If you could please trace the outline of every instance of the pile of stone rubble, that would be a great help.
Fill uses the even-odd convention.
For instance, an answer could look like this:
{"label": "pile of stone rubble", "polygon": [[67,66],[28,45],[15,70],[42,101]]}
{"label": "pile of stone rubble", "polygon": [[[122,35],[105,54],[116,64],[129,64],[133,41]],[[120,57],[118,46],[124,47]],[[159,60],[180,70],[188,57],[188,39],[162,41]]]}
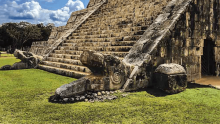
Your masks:
{"label": "pile of stone rubble", "polygon": [[[80,102],[80,101],[91,102],[91,103],[96,102],[102,102],[106,100],[113,100],[118,98],[115,94],[115,93],[119,93],[122,91],[100,91],[102,92],[97,92],[95,93],[91,92],[87,92],[86,94],[73,97],[68,98],[52,99],[50,97],[50,101],[53,102],[69,103]],[[125,94],[120,94],[124,97],[128,95],[127,93]]]}

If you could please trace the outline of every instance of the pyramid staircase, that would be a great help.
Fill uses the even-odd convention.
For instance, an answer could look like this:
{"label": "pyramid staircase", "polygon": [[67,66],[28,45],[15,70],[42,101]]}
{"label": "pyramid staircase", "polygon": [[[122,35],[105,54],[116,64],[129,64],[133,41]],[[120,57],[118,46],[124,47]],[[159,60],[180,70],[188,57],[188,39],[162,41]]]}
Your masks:
{"label": "pyramid staircase", "polygon": [[56,49],[51,52],[47,58],[38,65],[39,68],[47,71],[71,77],[78,78],[91,74],[90,69],[83,65],[79,60],[80,56],[84,50],[94,50],[104,54],[114,55],[122,59],[127,55],[129,51],[136,42],[136,41],[140,39],[148,27],[152,24],[155,19],[161,12],[163,6],[167,4],[170,0],[159,2],[162,0],[112,0],[104,4],[83,23],[75,30],[74,30],[70,36],[59,45]]}

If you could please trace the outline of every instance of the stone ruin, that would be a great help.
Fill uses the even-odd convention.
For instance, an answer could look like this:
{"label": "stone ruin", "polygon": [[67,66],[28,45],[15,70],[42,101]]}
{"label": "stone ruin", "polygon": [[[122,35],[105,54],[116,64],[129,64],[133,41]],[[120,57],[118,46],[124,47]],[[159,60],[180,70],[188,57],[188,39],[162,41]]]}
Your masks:
{"label": "stone ruin", "polygon": [[220,55],[220,7],[219,0],[90,0],[87,8],[79,11],[73,12],[70,18],[65,26],[57,27],[53,29],[48,41],[37,42],[33,43],[30,52],[43,58],[38,64],[38,68],[54,73],[72,77],[80,79],[69,84],[64,85],[56,90],[55,98],[67,98],[91,92],[120,90],[125,91],[130,91],[152,86],[159,88],[169,93],[177,93],[186,89],[188,81],[199,79],[204,75],[219,75]]}
{"label": "stone ruin", "polygon": [[18,50],[15,50],[14,52],[14,56],[20,59],[22,61],[14,63],[11,67],[11,65],[6,65],[1,67],[0,70],[13,70],[24,69],[35,68],[38,64],[41,60],[42,62],[43,57],[41,56],[36,55],[30,52]]}

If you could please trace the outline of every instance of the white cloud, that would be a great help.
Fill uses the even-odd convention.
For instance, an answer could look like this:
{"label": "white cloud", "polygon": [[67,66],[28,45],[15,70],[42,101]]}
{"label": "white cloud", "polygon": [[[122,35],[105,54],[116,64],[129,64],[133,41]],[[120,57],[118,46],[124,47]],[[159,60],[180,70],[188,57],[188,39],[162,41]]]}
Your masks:
{"label": "white cloud", "polygon": [[72,1],[74,0],[69,0],[65,7],[62,8],[57,10],[58,11],[53,11],[50,15],[50,19],[54,20],[55,21],[66,21],[68,20],[71,13],[71,12],[79,10],[84,9],[84,5],[80,0]]}
{"label": "white cloud", "polygon": [[[53,10],[43,9],[37,1],[31,0],[31,1],[20,4],[17,4],[17,0],[15,1],[9,2],[8,4],[4,4],[4,6],[0,6],[0,11],[3,10],[3,12],[1,13],[0,14],[4,13],[2,14],[6,17],[7,17],[10,22],[29,21],[27,22],[36,23],[54,23],[56,26],[65,25],[69,18],[72,12],[75,11],[79,10],[84,9],[84,5],[80,0],[72,1],[74,0],[69,0],[66,5],[62,8],[57,10]],[[48,1],[54,1],[52,0],[45,0]]]}
{"label": "white cloud", "polygon": [[45,0],[43,1],[49,2],[53,2],[55,0]]}
{"label": "white cloud", "polygon": [[79,0],[73,1],[74,0],[69,0],[67,4],[65,4],[67,5],[65,6],[70,8],[70,11],[74,11],[79,10],[83,8],[84,8],[84,4]]}
{"label": "white cloud", "polygon": [[19,5],[14,1],[12,2],[10,3],[12,4],[5,5],[5,9],[4,9],[6,14],[8,15],[10,19],[34,19],[39,18],[41,7],[38,2],[33,1],[24,3]]}

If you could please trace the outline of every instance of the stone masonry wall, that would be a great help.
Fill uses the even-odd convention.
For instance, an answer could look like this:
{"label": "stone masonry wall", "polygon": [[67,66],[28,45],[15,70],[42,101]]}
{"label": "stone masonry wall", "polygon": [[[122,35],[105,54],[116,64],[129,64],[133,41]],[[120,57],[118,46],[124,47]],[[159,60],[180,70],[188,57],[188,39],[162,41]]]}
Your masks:
{"label": "stone masonry wall", "polygon": [[48,42],[49,41],[39,41],[37,42],[33,42],[31,46],[31,49],[28,51],[34,53],[34,54],[42,56],[44,51],[45,47],[47,47],[51,44],[53,44]]}
{"label": "stone masonry wall", "polygon": [[153,64],[156,66],[163,63],[176,63],[182,65],[186,69],[188,78],[187,76],[188,81],[192,81],[201,78],[201,72],[202,74],[201,65],[201,60],[203,53],[204,41],[205,39],[210,40],[207,42],[214,42],[215,44],[214,51],[209,51],[214,53],[216,66],[217,68],[220,63],[220,40],[219,42],[220,34],[220,20],[219,22],[220,16],[220,5],[218,0],[194,0],[190,5],[187,10],[185,14],[181,15],[181,18],[176,25],[175,29],[170,33],[172,34],[168,40],[160,44],[156,53],[156,59]]}
{"label": "stone masonry wall", "polygon": [[33,42],[31,47],[30,52],[34,53],[34,54],[43,56],[44,54],[45,48],[49,47],[50,45],[54,43],[54,41],[55,41],[61,37],[63,32],[65,31],[66,26],[61,26],[59,27],[55,27],[53,28],[49,37],[48,41],[41,41]]}
{"label": "stone masonry wall", "polygon": [[87,8],[90,7],[94,6],[94,5],[103,1],[104,0],[90,0],[87,6]]}

